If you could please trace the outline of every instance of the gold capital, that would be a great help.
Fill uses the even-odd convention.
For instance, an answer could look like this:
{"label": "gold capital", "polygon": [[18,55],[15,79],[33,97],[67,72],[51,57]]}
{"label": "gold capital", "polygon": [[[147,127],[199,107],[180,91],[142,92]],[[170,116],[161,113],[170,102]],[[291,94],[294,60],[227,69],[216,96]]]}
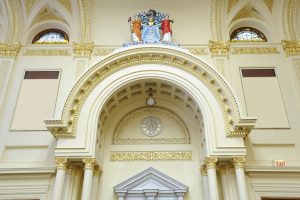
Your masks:
{"label": "gold capital", "polygon": [[206,165],[201,165],[200,170],[200,171],[202,175],[203,176],[207,176],[207,169]]}
{"label": "gold capital", "polygon": [[211,52],[212,56],[228,56],[229,52],[230,44],[229,42],[221,41],[214,41],[210,40],[208,45]]}
{"label": "gold capital", "polygon": [[292,40],[291,41],[287,40],[282,40],[282,45],[285,52],[287,56],[295,56],[300,55],[300,41]]}
{"label": "gold capital", "polygon": [[93,158],[86,158],[82,160],[84,161],[83,162],[85,165],[85,169],[94,169],[95,163],[96,165],[96,160]]}
{"label": "gold capital", "polygon": [[101,166],[97,164],[96,164],[94,168],[93,175],[94,176],[98,176],[99,177],[102,173],[103,171]]}
{"label": "gold capital", "polygon": [[214,168],[216,168],[216,164],[218,159],[216,158],[218,157],[206,157],[205,160],[205,162],[207,169]]}
{"label": "gold capital", "polygon": [[69,163],[67,158],[55,158],[55,161],[57,165],[57,169],[59,169],[66,170],[68,167]]}
{"label": "gold capital", "polygon": [[17,56],[21,47],[22,46],[18,43],[1,43],[0,41],[0,56],[4,56],[13,57]]}
{"label": "gold capital", "polygon": [[233,160],[232,159],[235,169],[242,168],[244,168],[244,164],[246,159],[244,159],[246,158],[242,156],[240,157],[234,157]]}
{"label": "gold capital", "polygon": [[91,43],[73,43],[74,56],[79,57],[90,57],[92,53],[94,47],[94,43],[93,42]]}

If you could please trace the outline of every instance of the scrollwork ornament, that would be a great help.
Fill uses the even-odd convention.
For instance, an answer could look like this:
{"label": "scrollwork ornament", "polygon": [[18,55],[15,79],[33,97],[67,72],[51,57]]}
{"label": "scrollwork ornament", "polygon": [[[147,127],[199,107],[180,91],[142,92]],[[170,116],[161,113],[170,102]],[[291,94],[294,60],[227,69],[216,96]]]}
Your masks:
{"label": "scrollwork ornament", "polygon": [[285,52],[287,56],[295,56],[300,55],[300,41],[292,40],[291,41],[287,40],[282,40],[282,45]]}
{"label": "scrollwork ornament", "polygon": [[207,169],[216,168],[216,164],[218,160],[217,157],[206,157],[205,160],[205,162]]}
{"label": "scrollwork ornament", "polygon": [[85,169],[94,169],[95,163],[96,165],[96,160],[93,158],[86,158],[82,160],[85,165]]}
{"label": "scrollwork ornament", "polygon": [[234,157],[232,160],[233,164],[235,168],[236,169],[240,168],[244,168],[245,158],[246,157]]}
{"label": "scrollwork ornament", "polygon": [[66,170],[67,170],[69,163],[67,158],[55,158],[55,161],[57,165],[57,169]]}

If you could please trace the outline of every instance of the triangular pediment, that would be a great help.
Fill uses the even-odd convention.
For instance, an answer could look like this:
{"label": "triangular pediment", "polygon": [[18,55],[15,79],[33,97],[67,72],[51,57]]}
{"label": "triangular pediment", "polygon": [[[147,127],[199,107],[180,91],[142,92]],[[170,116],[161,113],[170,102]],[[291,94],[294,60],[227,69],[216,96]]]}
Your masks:
{"label": "triangular pediment", "polygon": [[121,192],[143,191],[150,190],[157,190],[163,192],[168,192],[172,191],[176,194],[176,191],[185,193],[188,189],[188,187],[172,178],[162,173],[151,167],[147,169],[130,178],[115,186],[114,189],[116,193]]}

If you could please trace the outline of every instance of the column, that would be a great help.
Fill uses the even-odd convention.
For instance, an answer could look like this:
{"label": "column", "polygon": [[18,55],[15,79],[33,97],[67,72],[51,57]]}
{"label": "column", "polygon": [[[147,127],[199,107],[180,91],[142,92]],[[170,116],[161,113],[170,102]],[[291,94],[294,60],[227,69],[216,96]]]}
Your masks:
{"label": "column", "polygon": [[82,200],[91,200],[92,187],[93,179],[93,174],[95,162],[95,159],[93,158],[86,158],[88,159],[83,159],[83,163],[85,164],[84,178],[83,183],[82,196]]}
{"label": "column", "polygon": [[57,169],[55,181],[53,195],[53,200],[62,200],[64,188],[64,184],[68,162],[67,158],[57,158],[55,160],[57,164]]}
{"label": "column", "polygon": [[215,157],[206,157],[205,161],[207,169],[208,184],[209,188],[209,192],[210,200],[219,200],[218,190],[217,177],[216,172],[216,168],[217,158]]}
{"label": "column", "polygon": [[203,191],[203,196],[205,200],[207,199],[208,200],[209,198],[209,194],[208,189],[209,191],[208,185],[207,170],[206,165],[202,165],[200,169],[202,177]]}
{"label": "column", "polygon": [[226,167],[227,169],[226,163],[221,163],[218,168],[221,179],[222,190],[223,196],[223,200],[230,200],[230,198],[228,184],[227,170]]}
{"label": "column", "polygon": [[248,200],[248,193],[247,188],[246,179],[245,175],[244,170],[245,157],[234,157],[233,159],[233,163],[235,168],[236,178],[238,190],[239,198],[239,200]]}
{"label": "column", "polygon": [[92,200],[96,200],[97,199],[98,191],[98,187],[99,177],[102,173],[102,169],[99,165],[95,165],[94,171],[93,174],[93,183],[92,196]]}
{"label": "column", "polygon": [[66,170],[66,174],[64,184],[64,190],[63,199],[66,200],[67,200],[69,195],[69,191],[71,188],[71,175],[73,166],[72,165],[68,165],[67,169]]}

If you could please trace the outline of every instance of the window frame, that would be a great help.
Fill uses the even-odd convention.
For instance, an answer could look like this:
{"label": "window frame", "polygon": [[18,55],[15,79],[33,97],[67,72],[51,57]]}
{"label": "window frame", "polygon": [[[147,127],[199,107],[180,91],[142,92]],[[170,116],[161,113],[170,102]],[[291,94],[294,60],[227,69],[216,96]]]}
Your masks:
{"label": "window frame", "polygon": [[[236,29],[231,33],[230,38],[230,42],[268,42],[268,40],[264,33],[261,31],[255,28],[251,27],[240,27]],[[257,34],[259,38],[263,39],[261,40],[233,40],[237,35],[239,32],[244,31],[246,30],[250,30],[248,31],[253,32]]]}
{"label": "window frame", "polygon": [[[69,38],[67,34],[63,31],[60,29],[52,28],[48,28],[50,29],[46,29],[41,31],[35,35],[32,41],[32,44],[68,44],[69,42]],[[51,32],[55,32],[63,35],[63,36],[66,40],[68,42],[37,42],[42,36],[46,34],[51,33]]]}

